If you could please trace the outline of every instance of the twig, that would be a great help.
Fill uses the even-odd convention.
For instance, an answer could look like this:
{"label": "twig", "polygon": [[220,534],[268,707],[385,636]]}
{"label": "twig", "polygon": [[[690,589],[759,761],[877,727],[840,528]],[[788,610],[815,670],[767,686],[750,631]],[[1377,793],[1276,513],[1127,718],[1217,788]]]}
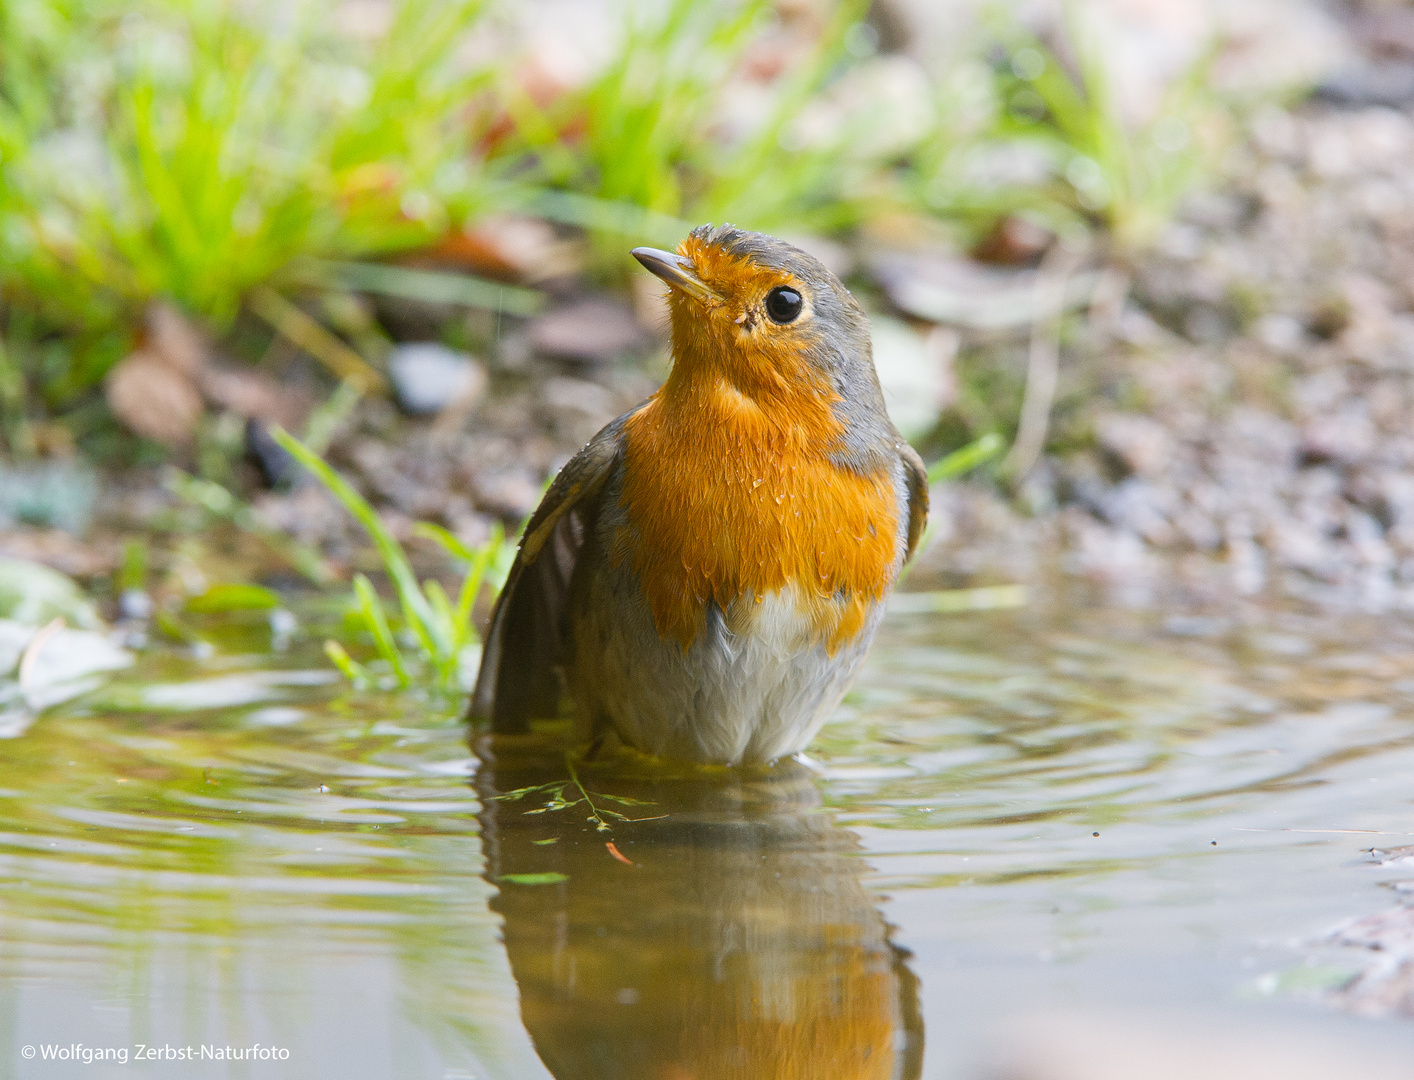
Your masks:
{"label": "twig", "polygon": [[[528,816],[573,808],[583,802],[589,807],[588,821],[592,822],[600,833],[612,833],[612,828],[604,819],[608,817],[622,822],[631,823],[663,819],[669,815],[657,815],[649,817],[631,818],[620,812],[596,806],[593,798],[580,780],[574,764],[573,752],[566,750],[565,763],[570,779],[566,781],[555,781],[502,793],[491,797],[498,800],[515,801],[527,796],[542,792],[548,793],[549,797],[545,805],[525,812]],[[655,805],[651,802],[620,796],[601,794],[599,798],[628,806],[642,806]],[[577,790],[579,797],[573,800],[565,798],[565,789],[571,786]]]}
{"label": "twig", "polygon": [[[611,828],[602,818],[599,810],[595,806],[587,790],[583,785],[573,764],[573,757],[571,751],[566,751],[565,756],[566,766],[573,784],[589,808],[590,813],[587,820],[592,821],[596,826],[596,830],[600,832],[612,832]],[[612,811],[604,811],[612,816],[623,817]]]}
{"label": "twig", "polygon": [[360,355],[322,325],[268,287],[259,287],[249,295],[251,309],[281,334],[322,363],[341,379],[354,383],[363,392],[386,390],[387,380]]}
{"label": "twig", "polygon": [[1047,253],[1038,272],[1037,285],[1040,316],[1033,325],[1030,342],[1026,383],[1016,438],[1001,465],[1002,471],[1019,481],[1029,473],[1043,451],[1058,378],[1060,332],[1067,284],[1084,256],[1084,248],[1060,241]]}

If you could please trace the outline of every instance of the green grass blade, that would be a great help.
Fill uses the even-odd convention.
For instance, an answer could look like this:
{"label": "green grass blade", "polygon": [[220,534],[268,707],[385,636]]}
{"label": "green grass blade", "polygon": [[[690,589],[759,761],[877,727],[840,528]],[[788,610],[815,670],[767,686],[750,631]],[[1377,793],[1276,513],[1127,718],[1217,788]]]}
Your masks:
{"label": "green grass blade", "polygon": [[468,564],[474,563],[479,557],[478,550],[470,547],[444,527],[426,522],[419,522],[414,527],[414,534],[437,543],[456,559]]}
{"label": "green grass blade", "polygon": [[928,469],[928,479],[930,484],[939,482],[959,476],[976,468],[995,456],[1004,447],[1003,439],[996,433],[990,432],[961,448],[945,456]]}
{"label": "green grass blade", "polygon": [[148,550],[146,542],[140,539],[128,540],[124,547],[121,565],[117,577],[117,585],[120,591],[129,590],[137,590],[146,588],[148,569]]}
{"label": "green grass blade", "polygon": [[428,580],[423,586],[431,607],[442,626],[442,631],[451,643],[451,648],[448,653],[433,657],[441,677],[445,680],[456,667],[458,657],[464,644],[464,634],[462,628],[457,624],[454,612],[447,596],[440,583],[434,580]]}
{"label": "green grass blade", "polygon": [[469,639],[479,637],[472,628],[471,617],[475,602],[498,554],[506,548],[505,538],[498,523],[491,539],[482,549],[478,557],[468,569],[459,594],[455,617],[459,627],[464,627]]}
{"label": "green grass blade", "polygon": [[390,664],[400,687],[406,687],[410,681],[404,661],[395,641],[383,607],[371,583],[364,574],[356,574],[353,582],[361,613],[381,656]]}
{"label": "green grass blade", "polygon": [[478,278],[469,275],[417,269],[372,262],[335,262],[310,260],[302,266],[300,276],[319,284],[336,284],[349,289],[418,300],[482,308],[518,316],[533,315],[543,307],[544,297],[537,291]]}
{"label": "green grass blade", "polygon": [[331,639],[324,642],[325,654],[346,679],[356,687],[371,685],[373,680],[367,669],[351,657],[341,644]]}
{"label": "green grass blade", "polygon": [[515,544],[507,541],[503,527],[497,522],[493,527],[492,534],[485,544],[473,549],[444,528],[430,523],[418,523],[415,527],[416,534],[439,544],[453,557],[466,564],[466,571],[451,618],[457,633],[459,648],[467,643],[478,639],[471,625],[471,613],[483,585],[489,581],[497,586],[502,582],[514,556]]}
{"label": "green grass blade", "polygon": [[551,871],[535,873],[516,873],[502,875],[496,880],[513,884],[532,886],[558,884],[569,880],[569,876],[559,872]]}
{"label": "green grass blade", "polygon": [[323,454],[327,449],[340,425],[349,417],[364,395],[356,382],[346,379],[341,382],[329,399],[314,409],[307,420],[304,436],[305,445],[315,454]]}
{"label": "green grass blade", "polygon": [[273,591],[258,585],[247,583],[219,583],[209,587],[204,593],[189,598],[186,603],[186,611],[199,614],[213,614],[257,610],[271,610],[280,606],[280,597]]}
{"label": "green grass blade", "polygon": [[409,625],[434,657],[451,651],[451,643],[440,636],[432,610],[415,577],[403,549],[365,499],[345,480],[317,455],[277,425],[270,432],[279,444],[323,483],[344,507],[362,526],[376,546],[385,571],[395,587]]}

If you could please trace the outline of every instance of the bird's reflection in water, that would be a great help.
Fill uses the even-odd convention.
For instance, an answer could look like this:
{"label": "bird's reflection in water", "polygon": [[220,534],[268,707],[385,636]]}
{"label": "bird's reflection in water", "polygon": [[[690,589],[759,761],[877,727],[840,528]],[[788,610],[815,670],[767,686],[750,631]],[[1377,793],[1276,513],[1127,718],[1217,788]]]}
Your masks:
{"label": "bird's reflection in water", "polygon": [[[487,875],[501,890],[492,905],[504,920],[504,941],[520,994],[522,1018],[541,1058],[557,1080],[900,1080],[919,1076],[923,1041],[914,980],[870,894],[862,887],[858,839],[822,811],[820,794],[809,772],[794,762],[757,770],[679,770],[621,762],[581,770],[580,777],[595,806],[645,821],[623,822],[608,818],[612,833],[597,831],[586,804],[540,812],[554,788],[506,799],[506,793],[570,779],[565,757],[529,740],[487,737],[478,747]],[[602,796],[628,797],[650,805],[616,803]],[[562,801],[582,797],[571,782]]]}

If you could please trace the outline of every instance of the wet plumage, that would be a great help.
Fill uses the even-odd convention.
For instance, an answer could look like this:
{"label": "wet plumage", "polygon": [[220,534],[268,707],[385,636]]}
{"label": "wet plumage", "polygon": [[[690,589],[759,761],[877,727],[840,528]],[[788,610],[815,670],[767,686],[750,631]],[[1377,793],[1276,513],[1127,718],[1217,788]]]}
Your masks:
{"label": "wet plumage", "polygon": [[867,319],[846,289],[813,258],[778,239],[725,227],[695,229],[676,254],[640,249],[634,254],[668,283],[674,367],[659,393],[600,432],[559,474],[530,523],[489,631],[471,712],[502,731],[524,730],[531,719],[557,715],[565,692],[587,738],[611,732],[639,750],[669,757],[730,764],[773,759],[803,749],[852,681],[881,617],[884,600],[916,543],[926,516],[927,486],[922,464],[888,421],[870,354]]}

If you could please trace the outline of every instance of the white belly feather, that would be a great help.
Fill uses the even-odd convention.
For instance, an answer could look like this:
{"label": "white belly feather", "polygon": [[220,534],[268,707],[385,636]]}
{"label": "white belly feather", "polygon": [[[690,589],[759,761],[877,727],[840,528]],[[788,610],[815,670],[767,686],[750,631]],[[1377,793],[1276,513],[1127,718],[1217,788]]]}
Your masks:
{"label": "white belly feather", "polygon": [[708,605],[705,627],[685,651],[675,641],[659,638],[635,579],[624,573],[610,571],[601,578],[575,624],[575,659],[571,690],[586,724],[611,726],[628,744],[661,756],[728,763],[769,761],[799,751],[808,744],[850,684],[876,630],[884,605],[875,605],[859,635],[830,654],[819,640],[815,625],[794,587],[746,601],[746,618],[732,620],[744,629],[734,634],[715,605]]}

